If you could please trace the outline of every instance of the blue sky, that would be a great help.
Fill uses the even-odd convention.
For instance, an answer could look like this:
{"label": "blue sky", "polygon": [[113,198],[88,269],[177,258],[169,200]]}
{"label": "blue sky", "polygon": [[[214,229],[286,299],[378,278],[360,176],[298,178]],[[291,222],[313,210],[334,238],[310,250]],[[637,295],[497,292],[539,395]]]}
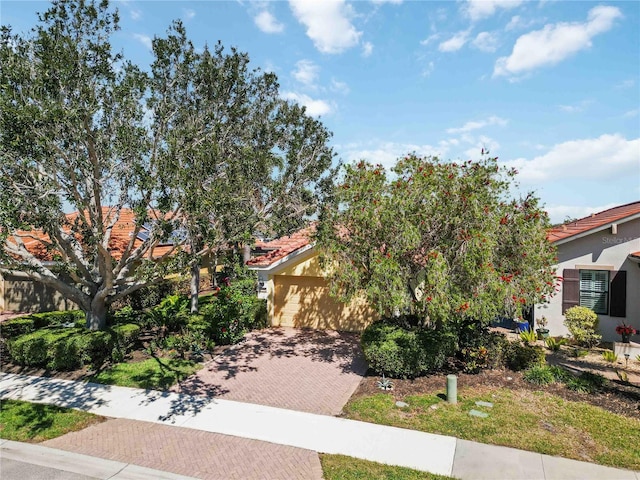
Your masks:
{"label": "blue sky", "polygon": [[[398,157],[412,151],[451,160],[479,158],[481,148],[487,148],[504,164],[518,168],[521,191],[536,190],[555,222],[640,199],[640,2],[510,1],[501,0],[430,2],[406,1],[200,1],[127,1],[112,3],[121,11],[121,31],[113,38],[113,46],[145,69],[151,61],[150,42],[154,35],[163,35],[172,19],[181,18],[196,48],[219,41],[248,53],[254,66],[277,73],[282,95],[306,105],[310,114],[321,118],[334,135],[331,141],[339,158],[347,162],[363,158],[389,166]],[[12,25],[15,31],[24,32],[36,22],[36,12],[46,10],[47,2],[1,1],[0,23]]]}

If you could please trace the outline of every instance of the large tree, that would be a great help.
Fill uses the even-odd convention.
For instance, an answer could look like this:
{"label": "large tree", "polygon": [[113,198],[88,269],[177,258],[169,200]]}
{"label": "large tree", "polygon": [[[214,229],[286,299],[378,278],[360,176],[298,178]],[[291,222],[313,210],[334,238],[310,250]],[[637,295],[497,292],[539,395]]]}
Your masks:
{"label": "large tree", "polygon": [[[321,135],[314,151],[300,160],[314,165],[313,176],[304,178],[305,192],[313,188],[331,162],[331,150],[325,145],[329,133],[301,110],[293,123],[273,123],[285,110],[298,108],[278,101],[277,84],[273,76],[247,70],[248,57],[235,51],[226,55],[218,44],[213,52],[196,53],[179,22],[173,25],[166,37],[154,39],[154,61],[148,73],[113,52],[108,39],[118,27],[118,14],[109,9],[108,1],[58,0],[41,16],[39,25],[27,36],[14,35],[8,27],[2,27],[0,89],[0,272],[39,281],[55,288],[86,311],[88,328],[104,328],[108,307],[114,301],[189,264],[194,265],[212,247],[234,242],[239,235],[246,240],[255,224],[255,190],[248,190],[251,181],[270,195],[270,184],[280,173],[277,158],[286,158],[292,149],[280,148],[291,126],[311,121]],[[124,211],[134,212],[135,226],[130,238],[116,246],[114,229]],[[160,242],[174,245],[160,256],[155,253]],[[48,262],[34,253],[33,242],[47,253]],[[137,238],[144,227],[148,234]],[[275,104],[262,113],[258,109]]]}
{"label": "large tree", "polygon": [[495,159],[486,157],[477,162],[449,163],[436,159],[409,155],[397,162],[390,176],[382,167],[363,162],[345,168],[344,177],[337,187],[332,201],[323,211],[317,237],[322,262],[329,274],[332,293],[345,301],[362,293],[383,316],[411,314],[435,328],[467,322],[487,322],[499,315],[519,314],[524,306],[540,302],[554,290],[554,249],[546,239],[547,217],[533,193],[516,199],[509,196],[515,172],[500,170]]}

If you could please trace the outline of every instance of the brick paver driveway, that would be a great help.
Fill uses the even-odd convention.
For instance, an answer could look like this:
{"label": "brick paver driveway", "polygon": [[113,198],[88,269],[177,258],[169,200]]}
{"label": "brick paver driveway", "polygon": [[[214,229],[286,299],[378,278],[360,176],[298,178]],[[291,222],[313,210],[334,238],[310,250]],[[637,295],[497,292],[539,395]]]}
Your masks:
{"label": "brick paver driveway", "polygon": [[206,364],[203,369],[173,388],[173,390],[193,394],[211,394],[227,399],[327,415],[337,415],[357,387],[367,368],[359,346],[359,336],[355,334],[331,331],[304,330],[289,328],[271,328],[250,333],[245,341],[232,347]]}
{"label": "brick paver driveway", "polygon": [[41,444],[45,446],[147,467],[202,479],[223,480],[320,480],[323,476],[318,454],[312,451],[248,439],[183,428],[125,419],[112,419],[77,432],[70,433]]}

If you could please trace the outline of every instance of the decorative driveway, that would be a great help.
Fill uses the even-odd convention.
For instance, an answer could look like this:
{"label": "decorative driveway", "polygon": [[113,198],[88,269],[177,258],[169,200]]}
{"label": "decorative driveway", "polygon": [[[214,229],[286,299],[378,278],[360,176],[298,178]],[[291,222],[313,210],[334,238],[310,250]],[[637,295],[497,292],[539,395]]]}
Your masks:
{"label": "decorative driveway", "polygon": [[359,344],[358,334],[330,331],[306,330],[281,327],[267,329],[250,333],[242,343],[233,346],[206,364],[203,369],[171,389],[177,392],[192,394],[206,394],[228,399],[326,415],[338,415],[355,390],[367,369]]}

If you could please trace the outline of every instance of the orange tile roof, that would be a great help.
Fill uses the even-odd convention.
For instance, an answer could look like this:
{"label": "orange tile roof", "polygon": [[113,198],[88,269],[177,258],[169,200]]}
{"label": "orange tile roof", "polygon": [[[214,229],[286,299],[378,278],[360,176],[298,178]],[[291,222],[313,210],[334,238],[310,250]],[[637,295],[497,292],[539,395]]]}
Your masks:
{"label": "orange tile roof", "polygon": [[288,236],[273,240],[269,242],[261,242],[260,248],[275,248],[274,250],[260,256],[254,258],[248,261],[247,265],[251,267],[267,267],[286,257],[290,254],[310,244],[312,235],[316,229],[315,224],[298,231]]}
{"label": "orange tile roof", "polygon": [[547,236],[548,240],[552,242],[556,242],[573,236],[593,230],[626,218],[631,216],[640,214],[640,201],[612,208],[572,222],[550,229]]}
{"label": "orange tile roof", "polygon": [[[136,226],[134,212],[128,208],[123,208],[117,221],[112,230],[111,236],[109,244],[109,249],[115,259],[119,259],[127,246]],[[32,230],[30,231],[17,231],[18,235],[22,238],[28,251],[41,260],[46,261],[52,261],[55,253],[47,248],[50,243],[50,237],[41,230]],[[162,245],[154,248],[149,254],[156,258],[168,253],[173,246],[168,245]],[[102,210],[103,217],[107,219],[114,213],[112,208],[107,207],[103,207]],[[69,222],[73,222],[79,214],[77,211],[66,215]],[[138,247],[143,242],[137,238],[134,244],[134,248]]]}
{"label": "orange tile roof", "polygon": [[632,253],[629,255],[635,257],[640,258],[640,251]]}

